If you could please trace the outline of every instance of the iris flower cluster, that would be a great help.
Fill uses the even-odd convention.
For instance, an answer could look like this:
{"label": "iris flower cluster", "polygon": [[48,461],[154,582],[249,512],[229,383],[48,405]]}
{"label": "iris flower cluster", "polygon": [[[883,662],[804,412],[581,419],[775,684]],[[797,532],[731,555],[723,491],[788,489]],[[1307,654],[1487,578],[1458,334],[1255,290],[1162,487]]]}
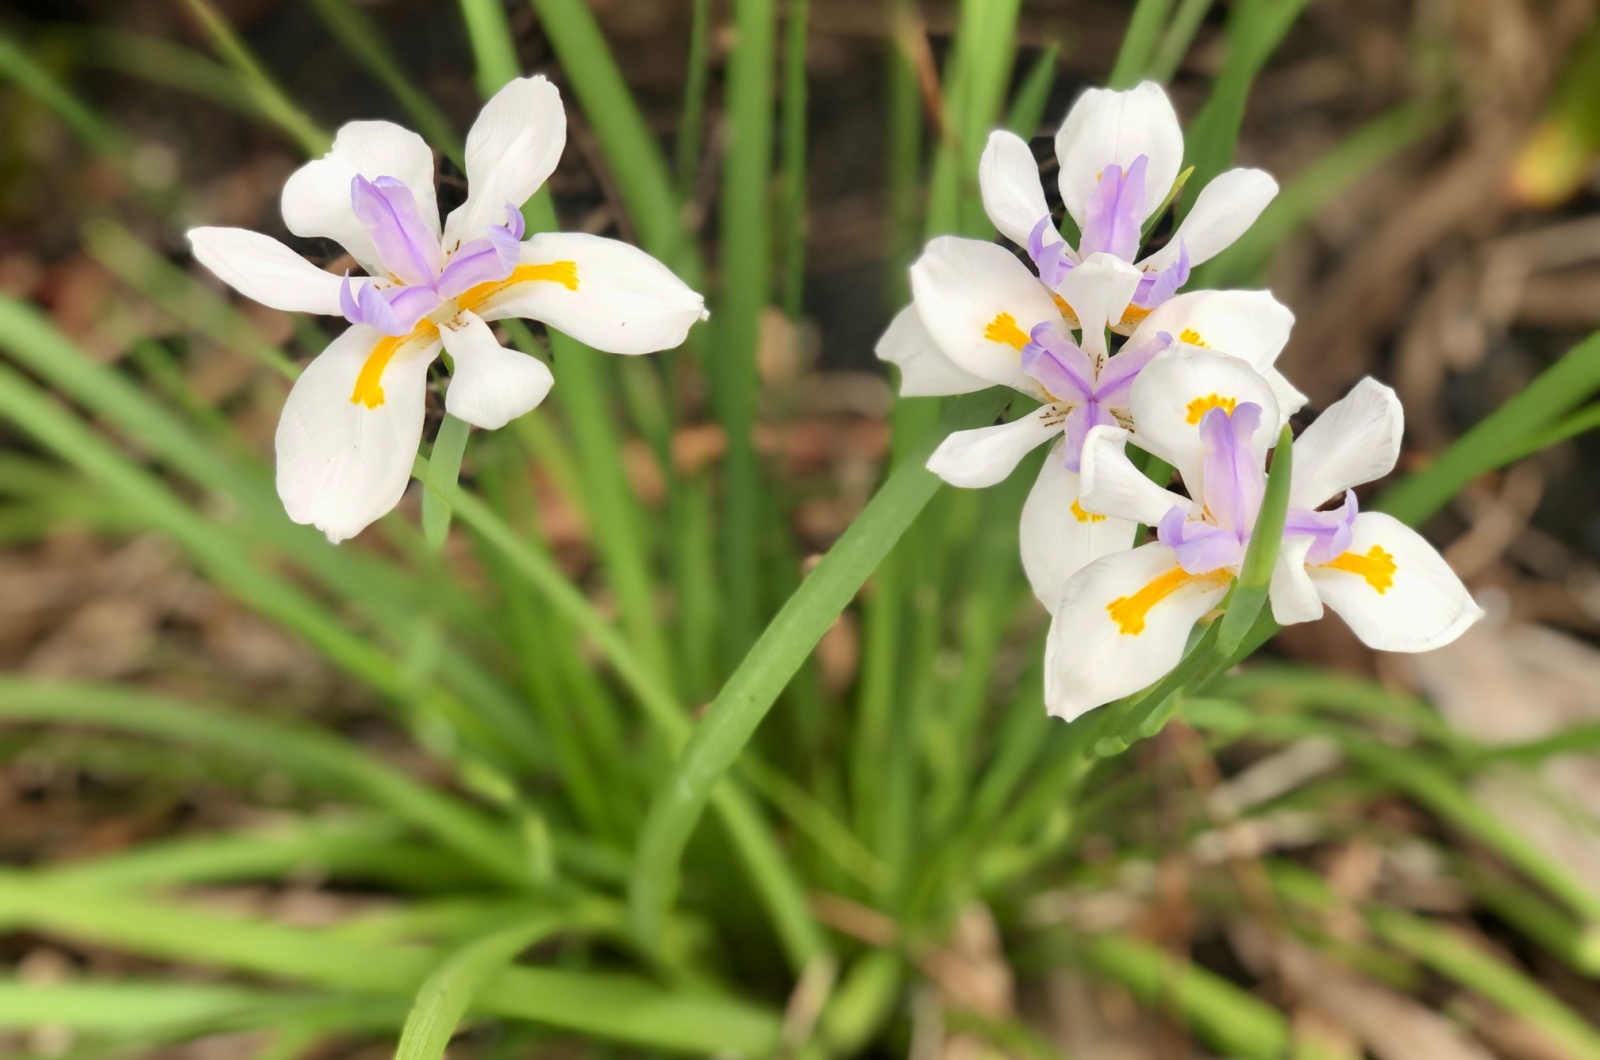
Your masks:
{"label": "iris flower cluster", "polygon": [[[1008,422],[950,435],[927,466],[954,486],[985,487],[1006,478],[1032,448],[1051,447],[1021,516],[1021,557],[1034,592],[1054,615],[1047,646],[1046,704],[1067,719],[1150,685],[1177,665],[1196,626],[1214,613],[1238,579],[1263,505],[1269,450],[1306,399],[1274,368],[1294,317],[1266,291],[1182,291],[1192,269],[1236,241],[1277,193],[1276,182],[1258,169],[1234,169],[1209,182],[1163,247],[1141,257],[1143,237],[1182,189],[1183,138],[1172,105],[1156,83],[1125,91],[1089,90],[1073,105],[1055,139],[1061,200],[1079,239],[1071,243],[1053,222],[1029,145],[1009,132],[993,133],[979,163],[983,205],[998,230],[1018,248],[952,236],[933,240],[911,270],[913,298],[878,343],[878,356],[899,365],[903,396],[960,394],[1004,384],[1039,402],[1037,410]],[[289,516],[342,541],[392,509],[403,495],[423,429],[428,368],[442,350],[452,361],[444,408],[473,426],[495,429],[538,406],[555,381],[541,360],[500,346],[489,323],[514,316],[538,320],[600,350],[631,355],[676,347],[706,314],[703,299],[654,258],[622,242],[576,233],[525,233],[521,208],[552,172],[565,145],[566,116],[556,87],[538,76],[511,82],[487,103],[466,139],[467,199],[440,222],[432,152],[417,134],[383,121],[344,125],[326,156],[300,167],[283,188],[282,215],[292,234],[339,243],[361,273],[323,271],[277,240],[243,229],[199,228],[188,233],[197,259],[240,292],[275,309],[342,316],[351,324],[294,382],[276,433],[277,487]],[[1397,459],[1404,421],[1393,391],[1369,378],[1329,409],[1295,442],[1288,507],[1268,598],[1279,623],[1312,621],[1330,606],[1373,648],[1418,652],[1448,643],[1481,615],[1465,587],[1421,536],[1383,514],[1361,512],[1353,488],[1388,473]],[[1125,452],[1128,444],[1176,468],[1186,492],[1174,493],[1143,474]],[[1154,536],[1135,548],[1141,525]]]}
{"label": "iris flower cluster", "polygon": [[[1234,169],[1209,182],[1163,248],[1140,258],[1142,237],[1181,188],[1182,133],[1164,90],[1149,82],[1129,91],[1089,90],[1073,105],[1055,139],[1062,204],[1080,236],[1075,247],[1055,228],[1027,142],[1007,132],[993,133],[980,162],[979,183],[988,217],[1028,260],[996,243],[947,236],[933,240],[911,270],[913,298],[878,343],[878,356],[899,366],[904,396],[950,395],[1006,385],[1039,402],[1037,410],[1003,424],[951,434],[933,454],[927,467],[955,486],[982,487],[1000,482],[1038,445],[1052,446],[1021,514],[1020,555],[1034,592],[1053,615],[1046,650],[1046,705],[1067,720],[1155,683],[1177,666],[1197,625],[1213,615],[1237,582],[1264,500],[1269,452],[1305,399],[1273,366],[1293,326],[1293,315],[1266,291],[1180,291],[1194,266],[1214,256],[1241,236],[1276,194],[1276,182],[1260,170]],[[1361,512],[1353,489],[1393,470],[1403,434],[1403,414],[1392,389],[1367,378],[1294,441],[1288,508],[1269,591],[1272,615],[1281,625],[1314,620],[1331,606],[1371,648],[1423,652],[1454,640],[1482,614],[1464,586],[1425,539],[1387,515]],[[1145,475],[1125,453],[1128,443],[1176,469],[1186,493],[1172,492]],[[1134,548],[1140,526],[1153,530],[1152,540]],[[1107,335],[1127,336],[1113,353]]]}

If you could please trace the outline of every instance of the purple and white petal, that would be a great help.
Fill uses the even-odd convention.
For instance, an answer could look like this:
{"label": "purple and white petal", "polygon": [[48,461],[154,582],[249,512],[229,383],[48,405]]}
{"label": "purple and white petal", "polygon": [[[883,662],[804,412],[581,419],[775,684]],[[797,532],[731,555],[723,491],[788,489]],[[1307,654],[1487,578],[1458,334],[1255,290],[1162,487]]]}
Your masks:
{"label": "purple and white petal", "polygon": [[429,230],[410,188],[400,180],[385,176],[370,180],[358,174],[352,178],[350,191],[352,208],[365,229],[382,267],[397,280],[405,285],[432,286],[443,264],[439,243]]}
{"label": "purple and white petal", "polygon": [[1172,550],[1177,562],[1188,574],[1202,574],[1220,569],[1236,567],[1242,562],[1245,548],[1238,534],[1214,525],[1196,520],[1187,520],[1182,507],[1174,507],[1163,517],[1158,525],[1157,536],[1160,543]]}
{"label": "purple and white petal", "polygon": [[1108,165],[1101,174],[1095,189],[1085,204],[1086,211],[1079,248],[1080,256],[1085,258],[1098,253],[1107,253],[1132,263],[1139,245],[1145,195],[1145,176],[1149,158],[1140,154],[1125,170],[1119,165]]}
{"label": "purple and white petal", "polygon": [[1223,407],[1212,408],[1201,417],[1199,429],[1203,450],[1201,483],[1186,483],[1199,493],[1205,507],[1218,525],[1243,537],[1253,528],[1264,495],[1265,477],[1261,459],[1252,443],[1261,426],[1263,411],[1260,406],[1247,402],[1238,404],[1231,413]]}

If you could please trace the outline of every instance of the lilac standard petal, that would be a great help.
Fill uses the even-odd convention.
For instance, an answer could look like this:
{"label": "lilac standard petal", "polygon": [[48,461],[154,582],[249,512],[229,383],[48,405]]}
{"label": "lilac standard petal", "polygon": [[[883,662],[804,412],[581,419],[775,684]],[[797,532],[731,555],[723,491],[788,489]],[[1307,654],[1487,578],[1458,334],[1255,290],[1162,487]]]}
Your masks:
{"label": "lilac standard petal", "polygon": [[1189,574],[1202,574],[1219,568],[1236,566],[1242,562],[1245,548],[1239,536],[1230,531],[1204,522],[1187,520],[1183,507],[1174,506],[1162,519],[1157,530],[1158,540],[1173,551],[1180,566]]}
{"label": "lilac standard petal", "polygon": [[395,178],[383,176],[371,181],[358,174],[352,179],[351,190],[352,207],[372,241],[380,263],[395,278],[405,285],[431,286],[442,268],[442,253],[439,243],[424,219],[409,187]]}
{"label": "lilac standard petal", "polygon": [[389,302],[377,289],[375,284],[369,283],[362,286],[358,292],[353,292],[348,271],[341,284],[340,297],[341,308],[345,318],[353,324],[366,325],[383,334],[393,336],[407,334],[411,326],[402,322],[394,312]]}
{"label": "lilac standard petal", "polygon": [[1246,535],[1253,526],[1260,507],[1265,485],[1265,474],[1251,447],[1251,439],[1261,423],[1263,409],[1254,403],[1240,403],[1231,413],[1221,407],[1212,408],[1200,419],[1199,430],[1204,450],[1202,494],[1205,508],[1219,526]]}
{"label": "lilac standard petal", "polygon": [[1022,370],[1034,378],[1056,399],[1071,403],[1090,400],[1094,395],[1095,367],[1087,354],[1069,338],[1061,334],[1051,322],[1044,322],[1032,328],[1031,341],[1020,350]]}
{"label": "lilac standard petal", "polygon": [[457,249],[450,259],[438,281],[438,289],[442,297],[452,298],[478,284],[506,279],[516,267],[521,246],[506,227],[492,227],[486,236],[467,243]]}
{"label": "lilac standard petal", "polygon": [[510,233],[514,240],[520,242],[525,234],[525,217],[515,204],[508,202],[506,206],[507,212],[507,223],[505,227]]}
{"label": "lilac standard petal", "polygon": [[1172,339],[1169,333],[1160,332],[1153,340],[1134,348],[1125,347],[1107,360],[1099,375],[1096,385],[1096,395],[1098,400],[1109,408],[1124,408],[1128,406],[1132,384],[1140,371],[1158,354],[1171,345]]}
{"label": "lilac standard petal", "polygon": [[1172,264],[1161,270],[1147,273],[1141,280],[1133,300],[1135,305],[1147,309],[1153,309],[1168,300],[1188,281],[1190,274],[1190,263],[1186,245],[1180,242],[1178,257]]}
{"label": "lilac standard petal", "polygon": [[[1061,280],[1073,267],[1068,245],[1061,239],[1051,223],[1050,217],[1046,215],[1040,219],[1030,234],[1027,249],[1042,281],[1053,289],[1058,286]],[[1055,241],[1048,245],[1043,242],[1046,231],[1057,237]]]}
{"label": "lilac standard petal", "polygon": [[1353,491],[1347,489],[1342,507],[1332,510],[1291,509],[1287,514],[1284,533],[1286,537],[1291,535],[1313,537],[1314,541],[1307,553],[1306,562],[1314,565],[1330,562],[1349,548],[1353,535],[1354,525],[1359,508],[1356,496]]}
{"label": "lilac standard petal", "polygon": [[416,287],[398,286],[385,289],[379,293],[387,300],[397,319],[409,331],[419,321],[437,308],[442,300],[436,291],[428,287]]}
{"label": "lilac standard petal", "polygon": [[1071,409],[1063,422],[1064,441],[1063,452],[1063,463],[1066,469],[1075,473],[1080,472],[1083,447],[1089,431],[1098,426],[1116,426],[1116,421],[1102,404],[1092,399]]}
{"label": "lilac standard petal", "polygon": [[1138,249],[1142,216],[1145,200],[1145,171],[1149,160],[1147,155],[1139,155],[1124,171],[1120,165],[1108,165],[1103,171],[1085,206],[1085,219],[1079,249],[1080,255],[1086,258],[1094,253],[1105,252],[1127,261],[1132,261]]}

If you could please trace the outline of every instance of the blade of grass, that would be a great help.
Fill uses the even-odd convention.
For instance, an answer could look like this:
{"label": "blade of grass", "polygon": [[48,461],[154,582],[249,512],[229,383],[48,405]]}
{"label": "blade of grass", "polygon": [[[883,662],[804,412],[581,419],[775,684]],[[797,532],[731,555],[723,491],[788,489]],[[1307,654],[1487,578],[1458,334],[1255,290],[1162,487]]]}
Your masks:
{"label": "blade of grass", "polygon": [[320,156],[330,148],[332,138],[290,100],[267,73],[224,17],[214,8],[209,0],[183,0],[210,40],[221,59],[236,72],[245,90],[251,95],[262,114],[300,146],[308,156]]}
{"label": "blade of grass", "polygon": [[314,727],[268,722],[208,705],[204,708],[115,686],[0,677],[0,717],[12,721],[89,724],[225,751],[252,761],[264,762],[311,781],[352,792],[425,832],[486,870],[504,885],[519,888],[527,887],[528,868],[504,829],[485,820],[478,811],[426,787]]}
{"label": "blade of grass", "polygon": [[422,985],[403,1027],[394,1060],[439,1060],[455,1033],[456,1028],[483,987],[527,948],[562,928],[562,918],[547,913],[522,922],[502,927],[462,947],[445,958]]}
{"label": "blade of grass", "polygon": [[1600,332],[1576,346],[1453,443],[1427,466],[1406,476],[1379,496],[1375,507],[1413,526],[1426,520],[1476,478],[1522,455],[1521,445],[1558,422],[1600,390]]}
{"label": "blade of grass", "polygon": [[84,104],[31,56],[23,44],[9,35],[0,35],[0,75],[45,104],[94,152],[106,154],[116,153],[124,148],[121,134],[93,110]]}
{"label": "blade of grass", "polygon": [[1176,958],[1156,946],[1127,935],[1110,933],[1071,941],[1063,954],[1096,974],[1124,986],[1146,1005],[1163,1008],[1227,1056],[1248,1060],[1280,1060],[1291,1041],[1287,1021],[1278,1011],[1230,982],[1197,965]]}
{"label": "blade of grass", "polygon": [[580,0],[530,0],[611,168],[612,174],[645,248],[673,268],[692,287],[701,283],[700,264],[682,223],[682,205],[659,142],[644,120],[591,10]]}
{"label": "blade of grass", "polygon": [[690,36],[687,53],[684,98],[680,123],[674,150],[675,156],[676,186],[679,198],[685,202],[691,199],[698,178],[707,86],[709,75],[711,0],[692,0]]}
{"label": "blade of grass", "polygon": [[460,139],[449,121],[425,92],[420,90],[392,55],[379,28],[368,15],[349,0],[311,0],[312,8],[342,45],[400,102],[423,137],[460,167],[464,164],[464,155]]}
{"label": "blade of grass", "polygon": [[458,0],[467,30],[475,65],[477,87],[480,97],[487,100],[508,82],[521,76],[521,68],[506,12],[501,0]]}
{"label": "blade of grass", "polygon": [[470,428],[466,422],[446,413],[443,419],[430,454],[428,473],[422,500],[422,523],[425,540],[433,551],[441,551],[448,536],[452,513],[452,506]]}
{"label": "blade of grass", "polygon": [[1138,0],[1133,10],[1114,63],[1106,82],[1107,87],[1120,90],[1131,88],[1138,84],[1149,67],[1152,55],[1172,7],[1173,0]]}
{"label": "blade of grass", "polygon": [[782,156],[784,199],[778,228],[782,238],[783,309],[791,320],[798,321],[801,315],[804,284],[804,263],[807,222],[806,205],[806,177],[808,0],[787,0],[785,19],[782,102]]}
{"label": "blade of grass", "polygon": [[1217,643],[1220,651],[1231,655],[1236,650],[1256,621],[1267,601],[1268,590],[1282,540],[1288,505],[1290,477],[1292,473],[1293,437],[1290,426],[1285,423],[1275,447],[1273,459],[1256,523],[1227,608],[1221,620]]}
{"label": "blade of grass", "polygon": [[1035,61],[1014,97],[1005,122],[1005,127],[1025,139],[1030,139],[1037,134],[1043,121],[1050,94],[1056,81],[1056,71],[1060,53],[1059,45],[1052,44]]}
{"label": "blade of grass", "polygon": [[[469,493],[459,492],[455,510],[465,525],[469,525],[505,557],[512,567],[581,633],[592,639],[637,699],[647,719],[668,737],[674,747],[682,746],[690,731],[689,720],[669,691],[653,675],[624,638],[597,612],[591,602],[562,575],[549,558],[528,547],[489,509]],[[734,840],[779,931],[795,969],[800,969],[826,947],[809,913],[804,892],[746,795],[731,785],[722,785],[713,796],[721,821]],[[420,478],[426,476],[426,462],[419,457],[413,475]]]}
{"label": "blade of grass", "polygon": [[[1305,6],[1306,0],[1242,0],[1231,9],[1226,30],[1227,55],[1208,100],[1190,126],[1186,138],[1187,160],[1195,169],[1189,186],[1202,190],[1232,162],[1253,80]],[[1180,222],[1198,196],[1186,197],[1177,204],[1177,218]]]}
{"label": "blade of grass", "polygon": [[1197,267],[1191,287],[1222,288],[1255,281],[1265,267],[1272,252],[1354,182],[1444,125],[1456,109],[1450,102],[1431,100],[1403,104],[1390,109],[1357,130],[1290,179],[1255,223],[1218,257]]}
{"label": "blade of grass", "polygon": [[773,146],[773,75],[775,52],[775,0],[733,0],[734,28],[739,45],[730,53],[727,76],[727,147],[720,205],[720,270],[725,280],[719,309],[711,324],[715,351],[710,378],[713,406],[727,436],[721,545],[724,601],[721,610],[722,655],[726,666],[743,655],[761,626],[762,577],[761,550],[764,489],[754,442],[758,389],[757,360],[760,314],[771,298],[772,238],[769,209]]}
{"label": "blade of grass", "polygon": [[[382,994],[413,994],[438,962],[436,954],[410,947],[364,943],[262,921],[244,921],[197,911],[175,904],[47,884],[20,874],[0,876],[0,918],[27,924],[35,929],[175,961],[216,965],[312,985]],[[482,1014],[530,1021],[646,1047],[700,1053],[732,1052],[766,1056],[776,1043],[780,1021],[776,1015],[732,999],[702,991],[667,991],[640,979],[624,975],[517,967],[501,970],[478,994],[473,1007]],[[579,910],[567,924],[583,931],[587,914]]]}
{"label": "blade of grass", "polygon": [[1438,974],[1468,988],[1533,1025],[1576,1057],[1600,1058],[1600,1031],[1529,977],[1446,928],[1395,909],[1374,905],[1367,910],[1368,919],[1382,939],[1422,961]]}
{"label": "blade of grass", "polygon": [[1177,71],[1195,35],[1211,7],[1213,0],[1181,0],[1177,10],[1145,68],[1149,78],[1163,84],[1167,83]]}
{"label": "blade of grass", "polygon": [[[917,462],[897,470],[782,609],[710,705],[680,757],[670,780],[657,792],[638,843],[629,891],[636,932],[646,941],[655,938],[676,890],[679,859],[710,795],[773,703],[817,642],[938,488],[939,480]],[[990,391],[955,401],[944,423],[950,430],[991,422],[1010,396]],[[924,442],[929,452],[944,435],[941,430]]]}

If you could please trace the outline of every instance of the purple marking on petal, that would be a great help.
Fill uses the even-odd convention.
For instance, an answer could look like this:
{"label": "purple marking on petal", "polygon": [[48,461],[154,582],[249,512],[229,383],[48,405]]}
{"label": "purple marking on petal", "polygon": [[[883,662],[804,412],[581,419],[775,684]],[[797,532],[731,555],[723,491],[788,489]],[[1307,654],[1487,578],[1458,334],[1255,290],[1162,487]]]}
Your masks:
{"label": "purple marking on petal", "polygon": [[1124,408],[1128,406],[1132,385],[1139,372],[1158,354],[1171,345],[1172,339],[1168,333],[1161,332],[1151,341],[1134,348],[1125,347],[1108,359],[1101,371],[1096,385],[1097,399],[1111,408]]}
{"label": "purple marking on petal", "polygon": [[436,291],[428,287],[416,287],[396,286],[379,292],[385,297],[398,320],[409,331],[419,321],[437,308],[442,299]]}
{"label": "purple marking on petal", "polygon": [[1096,426],[1115,426],[1116,422],[1107,409],[1098,401],[1092,399],[1071,409],[1063,421],[1064,441],[1064,453],[1063,464],[1066,469],[1075,473],[1080,472],[1082,452],[1088,432]]}
{"label": "purple marking on petal", "polygon": [[409,187],[397,179],[383,176],[371,181],[358,174],[352,179],[351,198],[354,212],[372,240],[381,265],[395,278],[405,285],[431,286],[438,275],[442,264],[442,252],[438,241],[423,218]]}
{"label": "purple marking on petal", "polygon": [[[1068,245],[1060,239],[1047,214],[1039,220],[1030,233],[1027,248],[1042,281],[1054,290],[1062,279],[1074,266],[1069,253]],[[1056,241],[1048,245],[1042,242],[1047,231],[1056,236]]]}
{"label": "purple marking on petal", "polygon": [[1132,261],[1138,248],[1145,197],[1145,173],[1149,156],[1139,155],[1124,171],[1120,165],[1106,166],[1085,206],[1086,213],[1079,250],[1083,258],[1099,252],[1107,252],[1126,261]]}
{"label": "purple marking on petal", "polygon": [[372,282],[364,285],[357,292],[353,292],[349,274],[345,274],[340,291],[340,300],[342,313],[351,323],[365,325],[386,335],[403,335],[409,332],[411,325],[402,322],[394,312],[388,301]]}
{"label": "purple marking on petal", "polygon": [[1353,526],[1360,509],[1354,491],[1347,490],[1341,508],[1329,510],[1290,509],[1287,514],[1284,533],[1286,537],[1292,535],[1313,537],[1314,541],[1306,556],[1307,564],[1321,564],[1330,562],[1349,548],[1353,535]]}
{"label": "purple marking on petal", "polygon": [[1260,425],[1263,411],[1260,406],[1246,402],[1238,405],[1230,415],[1226,409],[1217,407],[1207,411],[1200,421],[1199,430],[1204,450],[1201,491],[1206,509],[1220,527],[1247,536],[1258,514],[1265,486],[1265,473],[1250,444],[1253,436]]}
{"label": "purple marking on petal", "polygon": [[1188,280],[1190,275],[1190,262],[1185,242],[1180,241],[1178,258],[1172,264],[1157,272],[1146,273],[1135,292],[1134,304],[1144,309],[1153,309],[1172,297]]}
{"label": "purple marking on petal", "polygon": [[1094,398],[1095,367],[1086,353],[1069,338],[1057,331],[1051,322],[1044,322],[1032,328],[1031,339],[1021,350],[1021,368],[1036,380],[1055,398],[1070,403],[1082,402]]}
{"label": "purple marking on petal", "polygon": [[514,240],[521,241],[525,234],[525,219],[521,211],[513,204],[507,201],[506,206],[508,218],[505,228],[509,230]]}
{"label": "purple marking on petal", "polygon": [[1189,574],[1202,574],[1219,568],[1236,566],[1242,562],[1245,549],[1240,537],[1233,532],[1204,522],[1187,520],[1183,507],[1174,506],[1162,517],[1157,529],[1157,539],[1172,550],[1180,566]]}
{"label": "purple marking on petal", "polygon": [[490,228],[487,235],[462,245],[452,255],[438,281],[438,289],[442,297],[452,298],[479,284],[506,279],[516,267],[520,252],[520,245],[513,237],[510,229],[496,226]]}

